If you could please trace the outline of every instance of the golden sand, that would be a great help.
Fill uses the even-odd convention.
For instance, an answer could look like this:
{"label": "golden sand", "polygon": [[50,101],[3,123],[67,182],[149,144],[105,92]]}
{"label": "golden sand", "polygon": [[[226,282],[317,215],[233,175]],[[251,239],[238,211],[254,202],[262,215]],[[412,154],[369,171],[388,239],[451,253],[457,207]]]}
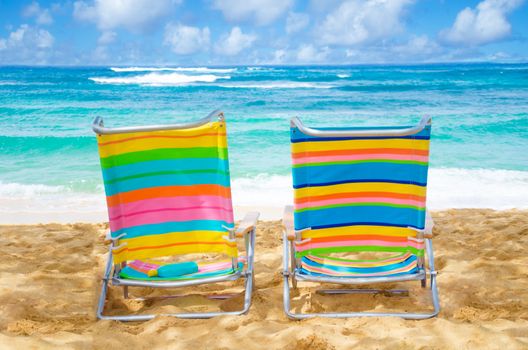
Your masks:
{"label": "golden sand", "polygon": [[[440,211],[433,214],[436,222],[434,242],[442,311],[438,318],[422,321],[408,321],[396,318],[314,319],[299,321],[289,321],[282,311],[281,243],[279,222],[262,222],[258,225],[255,269],[256,283],[251,310],[248,315],[223,317],[206,320],[183,320],[167,317],[159,317],[149,322],[123,323],[112,321],[95,321],[95,309],[106,253],[103,240],[105,225],[74,224],[58,225],[4,226],[0,228],[0,349],[49,349],[63,348],[86,349],[112,348],[155,349],[321,349],[378,348],[405,349],[421,348],[442,349],[486,349],[528,349],[528,211],[468,210]],[[296,311],[347,311],[386,310],[392,305],[396,311],[419,310],[419,306],[430,302],[429,294],[414,283],[392,284],[390,288],[410,288],[410,296],[356,295],[322,296],[315,293],[315,285],[302,285],[292,304]],[[141,301],[124,300],[120,289],[112,288],[106,308],[112,312],[164,312],[221,310],[236,310],[242,306],[242,295],[223,302],[206,298],[206,293],[237,292],[241,290],[241,283],[231,283],[222,288],[212,286],[172,291],[178,293],[193,293],[187,297]],[[132,290],[133,296],[159,296],[168,291]]]}

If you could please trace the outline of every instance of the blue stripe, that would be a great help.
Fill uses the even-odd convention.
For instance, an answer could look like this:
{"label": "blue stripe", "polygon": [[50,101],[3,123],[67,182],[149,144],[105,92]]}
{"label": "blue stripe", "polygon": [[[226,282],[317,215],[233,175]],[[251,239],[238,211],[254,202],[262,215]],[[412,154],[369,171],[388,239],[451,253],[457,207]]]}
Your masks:
{"label": "blue stripe", "polygon": [[220,185],[226,187],[230,187],[230,179],[228,175],[204,173],[204,174],[200,173],[196,174],[175,174],[150,176],[121,181],[111,184],[105,184],[106,195],[111,196],[118,193],[127,192],[140,189],[165,186],[185,186],[205,184],[211,184]]}
{"label": "blue stripe", "polygon": [[103,169],[103,177],[104,181],[110,181],[121,177],[139,175],[146,173],[157,172],[171,170],[178,170],[182,171],[191,170],[219,170],[225,172],[229,172],[229,161],[218,158],[188,158],[186,159],[157,160],[112,167],[113,168]]}
{"label": "blue stripe", "polygon": [[294,188],[300,188],[308,184],[315,184],[339,182],[348,182],[382,177],[382,182],[392,182],[425,184],[427,181],[427,172],[428,166],[424,165],[409,164],[379,163],[369,162],[367,163],[335,165],[309,166],[292,169],[294,184]]}
{"label": "blue stripe", "polygon": [[[431,128],[430,126],[426,126],[423,130],[418,133],[411,135],[395,137],[388,137],[384,136],[378,137],[323,137],[313,136],[302,133],[298,128],[290,128],[290,137],[292,143],[311,141],[317,142],[320,141],[333,141],[356,140],[374,140],[397,139],[409,139],[430,140]],[[402,129],[409,128],[409,126],[405,126],[403,127],[359,127],[337,128],[318,128],[315,130],[328,131],[342,131],[363,130],[361,131],[392,129]]]}
{"label": "blue stripe", "polygon": [[398,181],[383,179],[361,179],[359,180],[341,181],[337,181],[321,183],[311,183],[299,185],[293,185],[294,189],[297,189],[309,187],[315,187],[335,185],[351,183],[366,183],[373,182],[386,183],[405,184],[409,184],[424,187],[426,187],[426,183],[414,183],[407,181]]}
{"label": "blue stripe", "polygon": [[301,230],[306,228],[319,227],[329,225],[369,222],[379,222],[381,226],[387,225],[391,226],[414,227],[423,228],[425,223],[425,211],[406,208],[399,208],[384,206],[365,205],[366,206],[338,207],[300,212],[296,212],[294,216],[295,226],[295,230]]}
{"label": "blue stripe", "polygon": [[131,238],[175,232],[202,231],[209,231],[228,232],[223,226],[234,228],[234,223],[230,223],[218,220],[191,220],[193,221],[175,222],[169,222],[136,226],[126,228],[112,232],[112,237],[117,237],[122,234],[126,233],[124,240]]}
{"label": "blue stripe", "polygon": [[[405,260],[403,262],[395,263],[389,265],[373,267],[353,267],[337,266],[329,264],[321,264],[312,260],[305,256],[302,259],[302,264],[305,264],[315,268],[326,268],[337,272],[344,273],[372,273],[389,272],[409,265],[418,260],[415,255],[411,255]],[[416,268],[410,271],[416,271]],[[412,273],[414,272],[408,272],[405,274]]]}

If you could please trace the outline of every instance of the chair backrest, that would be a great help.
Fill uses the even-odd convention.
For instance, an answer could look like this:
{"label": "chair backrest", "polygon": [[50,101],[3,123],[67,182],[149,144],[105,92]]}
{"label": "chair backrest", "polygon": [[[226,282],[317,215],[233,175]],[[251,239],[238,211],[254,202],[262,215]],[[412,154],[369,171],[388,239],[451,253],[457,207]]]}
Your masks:
{"label": "chair backrest", "polygon": [[[301,242],[296,244],[297,257],[310,254],[321,255],[343,252],[411,252],[418,256],[423,256],[423,241],[412,228],[424,229],[427,178],[429,154],[430,124],[425,126],[422,130],[406,136],[358,136],[340,137],[324,136],[324,132],[340,130],[382,133],[389,128],[331,128],[319,129],[321,136],[312,136],[302,131],[292,122],[291,133],[292,168],[294,193],[294,213],[295,229],[301,232]],[[391,129],[405,129],[409,127],[390,128]]]}
{"label": "chair backrest", "polygon": [[131,260],[194,253],[224,253],[232,257],[237,257],[237,246],[229,237],[229,228],[233,228],[233,212],[231,199],[230,180],[227,146],[226,126],[222,116],[218,121],[211,121],[199,126],[166,130],[119,132],[98,133],[97,138],[108,209],[111,234],[113,238],[121,237],[113,253],[115,263]]}

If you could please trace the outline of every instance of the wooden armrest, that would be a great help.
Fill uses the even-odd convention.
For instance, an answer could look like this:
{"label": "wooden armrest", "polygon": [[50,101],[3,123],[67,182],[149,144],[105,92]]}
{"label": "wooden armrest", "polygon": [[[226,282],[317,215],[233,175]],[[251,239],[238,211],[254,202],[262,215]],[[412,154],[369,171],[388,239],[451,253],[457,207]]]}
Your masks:
{"label": "wooden armrest", "polygon": [[259,212],[250,212],[246,214],[244,218],[240,223],[235,231],[236,238],[240,238],[251,231],[252,229],[256,227],[256,224],[260,214]]}
{"label": "wooden armrest", "polygon": [[282,224],[287,235],[287,240],[291,241],[295,240],[296,236],[294,226],[294,212],[293,214],[294,209],[292,205],[286,205],[284,211]]}
{"label": "wooden armrest", "polygon": [[424,233],[424,238],[430,239],[433,237],[433,233],[434,221],[432,217],[430,212],[427,209],[426,214],[425,224]]}

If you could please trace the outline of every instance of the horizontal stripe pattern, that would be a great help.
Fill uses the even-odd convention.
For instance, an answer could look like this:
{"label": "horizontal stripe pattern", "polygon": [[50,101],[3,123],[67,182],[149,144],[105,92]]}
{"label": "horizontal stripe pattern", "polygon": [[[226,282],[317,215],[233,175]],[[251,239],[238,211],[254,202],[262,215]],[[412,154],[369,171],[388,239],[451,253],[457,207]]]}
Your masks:
{"label": "horizontal stripe pattern", "polygon": [[[301,231],[301,242],[296,242],[296,256],[302,259],[302,272],[338,276],[372,276],[388,274],[408,273],[416,269],[417,257],[423,256],[424,242],[417,239],[415,229],[423,229],[425,222],[426,189],[429,153],[430,125],[417,134],[399,137],[319,137],[307,135],[296,128],[291,128],[292,172],[293,176],[295,229]],[[389,262],[385,261],[372,263],[370,267],[375,269],[390,263],[391,269],[369,270],[362,266],[340,266],[336,269],[330,258],[331,253],[391,252],[400,254],[401,260]]]}
{"label": "horizontal stripe pattern", "polygon": [[97,136],[107,202],[112,237],[121,237],[113,252],[115,263],[131,260],[144,259],[180,254],[201,253],[222,253],[232,257],[237,257],[237,245],[225,237],[229,235],[228,229],[234,227],[231,197],[225,122],[213,122],[196,128],[145,132],[138,132]]}
{"label": "horizontal stripe pattern", "polygon": [[316,276],[351,277],[372,277],[393,276],[416,273],[418,272],[418,262],[417,257],[410,253],[407,253],[395,258],[390,258],[385,260],[381,260],[373,264],[365,264],[335,260],[311,255],[305,256],[301,259],[301,272],[305,274]]}

